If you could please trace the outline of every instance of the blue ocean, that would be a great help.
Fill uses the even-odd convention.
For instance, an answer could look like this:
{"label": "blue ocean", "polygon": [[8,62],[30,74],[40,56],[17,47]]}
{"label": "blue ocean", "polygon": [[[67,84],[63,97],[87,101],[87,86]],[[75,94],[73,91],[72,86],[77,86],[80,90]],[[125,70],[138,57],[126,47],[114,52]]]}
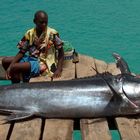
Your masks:
{"label": "blue ocean", "polygon": [[[0,56],[15,55],[18,51],[16,47],[17,43],[22,37],[26,31],[34,26],[33,19],[34,13],[38,10],[44,10],[48,13],[49,17],[49,26],[55,28],[59,33],[61,38],[65,41],[69,41],[73,46],[79,53],[91,56],[96,58],[101,59],[107,62],[114,62],[112,55],[113,52],[117,52],[127,61],[130,68],[132,72],[136,73],[140,73],[140,56],[139,58],[140,52],[140,0],[77,0],[40,0],[20,0],[16,1],[12,0],[1,0],[0,3],[0,52]],[[0,84],[5,84],[1,80]]]}

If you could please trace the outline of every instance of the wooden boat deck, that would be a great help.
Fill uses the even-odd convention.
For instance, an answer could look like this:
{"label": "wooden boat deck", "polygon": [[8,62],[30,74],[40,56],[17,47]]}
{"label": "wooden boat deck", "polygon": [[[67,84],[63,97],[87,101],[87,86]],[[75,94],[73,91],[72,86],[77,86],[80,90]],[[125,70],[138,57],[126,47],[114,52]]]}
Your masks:
{"label": "wooden boat deck", "polygon": [[[110,129],[117,130],[118,130],[119,135],[121,140],[139,140],[140,138],[140,118],[138,117],[114,117],[112,118],[107,118],[87,119],[83,118],[74,120],[75,119],[50,119],[34,118],[30,120],[8,124],[0,125],[0,140],[74,140],[73,135],[76,129],[81,133],[81,138],[75,139],[78,140],[113,140]],[[79,57],[80,62],[76,64],[76,68],[77,76],[78,78],[82,77],[95,75],[97,73],[91,68],[93,67],[97,67],[98,72],[103,72],[108,71],[114,74],[117,74],[121,72],[116,68],[116,66],[114,63],[108,64],[102,61],[85,56],[81,55]],[[63,79],[67,80],[74,79],[75,77],[75,64],[71,62],[73,61],[67,60],[66,60],[64,64],[64,68],[61,79],[55,79],[58,80],[63,80]],[[50,81],[51,79],[44,77],[39,77],[31,79],[31,82],[40,81]],[[3,120],[6,116],[0,115],[0,124],[2,124]]]}

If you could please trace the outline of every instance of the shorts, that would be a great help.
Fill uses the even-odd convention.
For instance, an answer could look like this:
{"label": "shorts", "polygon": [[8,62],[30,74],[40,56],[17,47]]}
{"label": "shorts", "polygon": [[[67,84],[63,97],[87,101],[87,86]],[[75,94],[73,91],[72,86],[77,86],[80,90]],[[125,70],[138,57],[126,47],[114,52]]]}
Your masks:
{"label": "shorts", "polygon": [[33,77],[39,76],[40,72],[40,67],[39,63],[38,58],[32,57],[30,56],[26,56],[26,55],[20,60],[21,64],[23,62],[29,62],[31,67],[31,69],[30,73],[27,73],[23,75],[23,81],[25,82],[29,82],[30,78]]}

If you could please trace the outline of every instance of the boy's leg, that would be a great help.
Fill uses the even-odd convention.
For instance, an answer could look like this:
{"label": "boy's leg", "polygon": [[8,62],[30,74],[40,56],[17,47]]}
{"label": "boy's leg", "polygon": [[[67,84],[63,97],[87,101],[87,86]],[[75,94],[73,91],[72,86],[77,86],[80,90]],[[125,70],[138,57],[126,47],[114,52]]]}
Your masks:
{"label": "boy's leg", "polygon": [[19,83],[21,79],[21,77],[19,76],[24,75],[28,73],[30,74],[31,70],[31,67],[29,62],[23,62],[21,63],[15,63],[11,69],[11,76],[12,78],[11,79],[12,83]]}
{"label": "boy's leg", "polygon": [[[24,74],[26,78],[27,77],[27,80],[25,77],[25,80],[23,77],[23,82],[29,82],[31,71],[33,75],[34,72],[34,76],[37,75],[39,75],[39,66],[38,61],[34,61],[34,59],[32,60],[31,58],[29,61],[29,58],[24,58],[24,60],[23,60],[19,63],[15,63],[11,68],[11,79],[12,83],[19,83],[21,79],[21,75],[23,76]],[[10,64],[14,58],[15,57],[6,57],[2,59],[2,64],[5,70],[7,70]],[[29,79],[28,77],[29,75]]]}
{"label": "boy's leg", "polygon": [[[10,65],[14,58],[15,57],[4,57],[2,60],[2,65],[5,70],[6,71]],[[21,81],[17,80],[16,75],[14,75],[16,76],[11,78],[12,83],[19,83]]]}
{"label": "boy's leg", "polygon": [[4,57],[2,60],[2,65],[5,70],[7,70],[9,66],[14,58],[15,57]]}
{"label": "boy's leg", "polygon": [[[11,71],[11,79],[12,83],[19,83],[21,79],[21,75],[23,75],[29,73],[30,73],[31,69],[30,63],[28,62],[23,62],[21,63],[16,63],[12,66]],[[2,65],[5,70],[7,70],[12,61],[13,61],[14,57],[6,57],[2,59]]]}

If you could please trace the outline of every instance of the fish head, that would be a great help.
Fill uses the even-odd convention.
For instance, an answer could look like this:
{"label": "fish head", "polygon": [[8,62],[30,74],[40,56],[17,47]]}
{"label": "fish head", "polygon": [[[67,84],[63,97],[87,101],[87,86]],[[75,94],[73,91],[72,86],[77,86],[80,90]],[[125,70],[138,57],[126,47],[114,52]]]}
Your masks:
{"label": "fish head", "polygon": [[136,104],[136,105],[140,107],[140,78],[135,77],[137,76],[130,75],[126,75],[123,81],[123,91],[128,98],[130,100]]}

